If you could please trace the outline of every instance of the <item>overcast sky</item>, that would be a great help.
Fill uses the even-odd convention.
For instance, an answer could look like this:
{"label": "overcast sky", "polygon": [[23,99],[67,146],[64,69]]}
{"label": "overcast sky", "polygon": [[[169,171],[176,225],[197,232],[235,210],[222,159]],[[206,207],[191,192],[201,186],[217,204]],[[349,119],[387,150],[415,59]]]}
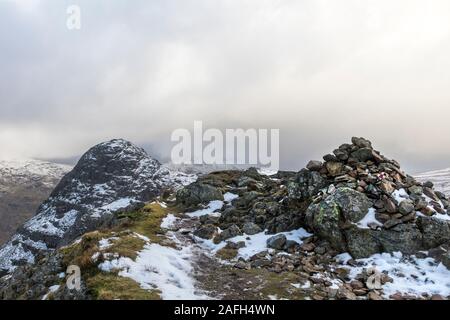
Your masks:
{"label": "overcast sky", "polygon": [[[192,128],[194,120],[202,120],[207,127],[230,128],[280,128],[281,164],[284,169],[300,169],[310,158],[319,158],[355,135],[368,137],[385,155],[397,159],[411,172],[450,167],[450,1],[446,0],[309,0],[238,0],[107,0],[0,0],[0,157],[64,158],[79,155],[92,145],[111,138],[120,137],[151,148],[151,153],[166,158],[170,152],[170,133],[177,128]],[[71,3],[81,7],[81,31],[66,29],[66,9]]]}

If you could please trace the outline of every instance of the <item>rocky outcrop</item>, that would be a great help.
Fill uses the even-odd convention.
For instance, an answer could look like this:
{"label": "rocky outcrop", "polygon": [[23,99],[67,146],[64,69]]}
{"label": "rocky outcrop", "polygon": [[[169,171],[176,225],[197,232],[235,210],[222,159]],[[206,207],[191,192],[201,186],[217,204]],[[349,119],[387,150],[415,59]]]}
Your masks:
{"label": "rocky outcrop", "polygon": [[24,224],[6,245],[0,249],[0,269],[11,270],[16,266],[35,262],[35,257],[43,252],[64,246],[70,243],[82,234],[108,224],[114,217],[114,213],[118,211],[124,211],[137,207],[159,195],[166,189],[177,189],[181,186],[195,181],[195,177],[170,171],[148,155],[143,149],[123,140],[113,140],[98,145],[86,152],[72,171],[65,175],[48,199],[40,207],[34,217]]}
{"label": "rocky outcrop", "polygon": [[[429,249],[444,244],[450,240],[450,227],[449,202],[444,194],[433,189],[433,184],[429,182],[421,183],[402,171],[398,162],[387,158],[373,148],[371,142],[363,138],[354,137],[351,144],[343,144],[332,153],[324,156],[322,161],[310,161],[305,169],[296,172],[280,172],[272,177],[262,176],[254,169],[242,172],[234,173],[232,178],[220,182],[205,175],[201,183],[188,187],[178,193],[179,203],[185,203],[187,198],[194,203],[199,203],[201,197],[204,202],[220,198],[218,190],[231,192],[240,196],[231,203],[226,204],[219,211],[219,217],[200,219],[204,226],[201,231],[209,230],[207,237],[214,236],[213,228],[219,228],[227,233],[229,228],[238,228],[248,235],[257,231],[265,231],[271,234],[294,230],[303,227],[308,229],[321,239],[328,241],[333,248],[339,252],[348,252],[355,258],[364,258],[376,253],[399,251],[406,254]],[[227,176],[226,171],[213,176]],[[216,236],[216,241],[224,241],[223,237]]]}
{"label": "rocky outcrop", "polygon": [[223,196],[220,190],[208,184],[203,183],[199,182],[196,182],[181,189],[177,193],[176,197],[178,203],[188,208],[194,208],[200,204],[206,204],[211,201],[216,200],[223,200]]}

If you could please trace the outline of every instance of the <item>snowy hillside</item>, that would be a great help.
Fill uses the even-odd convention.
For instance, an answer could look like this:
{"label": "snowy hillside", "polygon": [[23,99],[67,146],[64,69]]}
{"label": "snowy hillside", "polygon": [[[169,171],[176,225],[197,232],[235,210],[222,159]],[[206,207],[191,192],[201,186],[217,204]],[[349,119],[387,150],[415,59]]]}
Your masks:
{"label": "snowy hillside", "polygon": [[17,228],[34,215],[38,207],[49,195],[55,186],[66,173],[72,169],[70,166],[29,159],[25,160],[0,160],[0,244],[4,243],[14,233]]}
{"label": "snowy hillside", "polygon": [[19,160],[0,160],[0,191],[7,188],[11,185],[16,184],[34,182],[38,182],[53,187],[55,180],[59,180],[65,174],[71,170],[71,166],[37,160],[27,159],[23,159]]}

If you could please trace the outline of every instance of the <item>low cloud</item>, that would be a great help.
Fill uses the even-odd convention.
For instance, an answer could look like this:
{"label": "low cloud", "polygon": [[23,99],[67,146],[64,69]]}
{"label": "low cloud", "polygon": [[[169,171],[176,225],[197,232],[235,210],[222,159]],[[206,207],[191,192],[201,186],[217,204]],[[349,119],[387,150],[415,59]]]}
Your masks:
{"label": "low cloud", "polygon": [[[122,137],[143,145],[151,145],[154,153],[162,157],[168,156],[170,151],[170,133],[177,128],[192,128],[194,120],[202,120],[208,127],[227,128],[280,128],[281,164],[284,169],[299,169],[311,158],[318,158],[355,135],[368,137],[387,155],[399,160],[411,171],[448,167],[450,136],[449,115],[450,33],[449,2],[409,0],[397,1],[378,0],[242,1],[175,0],[153,1],[97,1],[5,0],[0,3],[0,36],[2,47],[0,54],[0,135],[1,155],[46,158],[62,158],[80,154],[92,145],[111,138]],[[73,4],[81,6],[82,28],[78,32],[66,29],[66,8]]]}

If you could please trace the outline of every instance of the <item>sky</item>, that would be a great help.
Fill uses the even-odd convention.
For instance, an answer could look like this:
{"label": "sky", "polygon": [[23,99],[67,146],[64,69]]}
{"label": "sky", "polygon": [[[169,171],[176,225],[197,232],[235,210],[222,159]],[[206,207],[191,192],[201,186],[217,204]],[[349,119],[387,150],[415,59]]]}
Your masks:
{"label": "sky", "polygon": [[[317,159],[356,136],[365,136],[384,154],[401,162],[404,168],[413,173],[428,170],[450,167],[450,2],[446,0],[340,0],[189,0],[59,0],[0,0],[0,158],[15,157],[58,159],[77,157],[93,145],[114,138],[124,138],[143,146],[154,156],[166,160],[171,150],[170,134],[177,128],[192,129],[194,121],[200,120],[209,128],[249,128],[280,129],[280,159],[282,169],[299,170],[311,159]],[[81,30],[69,30],[66,25],[68,5],[78,5],[81,10]]]}

